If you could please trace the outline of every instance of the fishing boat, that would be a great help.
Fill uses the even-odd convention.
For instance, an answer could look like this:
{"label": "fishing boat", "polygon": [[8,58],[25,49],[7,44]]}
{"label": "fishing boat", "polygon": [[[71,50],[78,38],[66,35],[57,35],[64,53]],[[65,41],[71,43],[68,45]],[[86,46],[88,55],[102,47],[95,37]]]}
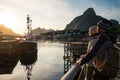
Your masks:
{"label": "fishing boat", "polygon": [[32,19],[31,21],[29,14],[27,17],[27,34],[25,35],[25,39],[21,38],[23,39],[20,39],[20,45],[21,53],[19,59],[21,64],[22,64],[25,71],[27,75],[27,79],[30,80],[30,75],[31,77],[32,73],[33,66],[37,60],[37,42],[34,37],[33,38],[31,23],[32,25]]}
{"label": "fishing boat", "polygon": [[[35,55],[36,57],[37,53],[37,42],[34,37],[33,38],[31,23],[32,25],[32,20],[31,20],[29,15],[27,15],[27,32],[25,36],[25,40],[21,40],[20,43],[20,47],[21,51],[20,60],[22,63],[26,63],[26,61],[31,60],[31,57]],[[33,59],[33,63],[34,61],[35,60],[37,59]],[[29,64],[30,64],[30,63],[29,62]]]}

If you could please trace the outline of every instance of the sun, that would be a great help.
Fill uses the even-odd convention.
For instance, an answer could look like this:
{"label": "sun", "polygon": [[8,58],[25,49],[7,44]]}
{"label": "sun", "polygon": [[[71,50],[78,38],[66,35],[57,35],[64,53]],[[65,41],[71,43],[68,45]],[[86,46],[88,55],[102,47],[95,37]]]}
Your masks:
{"label": "sun", "polygon": [[12,15],[8,13],[2,12],[0,14],[0,24],[2,24],[9,28],[14,29],[14,27],[16,23],[15,17]]}

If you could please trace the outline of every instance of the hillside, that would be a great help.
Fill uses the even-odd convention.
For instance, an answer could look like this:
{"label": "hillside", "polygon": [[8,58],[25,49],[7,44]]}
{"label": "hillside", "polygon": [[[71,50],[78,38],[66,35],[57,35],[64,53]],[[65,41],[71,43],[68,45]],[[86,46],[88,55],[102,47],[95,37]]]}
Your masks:
{"label": "hillside", "polygon": [[19,35],[14,32],[9,28],[8,28],[5,26],[1,24],[0,25],[0,32],[4,35],[8,35],[17,36]]}
{"label": "hillside", "polygon": [[52,29],[47,29],[38,27],[38,28],[32,30],[33,35],[38,35],[52,31],[55,31]]}

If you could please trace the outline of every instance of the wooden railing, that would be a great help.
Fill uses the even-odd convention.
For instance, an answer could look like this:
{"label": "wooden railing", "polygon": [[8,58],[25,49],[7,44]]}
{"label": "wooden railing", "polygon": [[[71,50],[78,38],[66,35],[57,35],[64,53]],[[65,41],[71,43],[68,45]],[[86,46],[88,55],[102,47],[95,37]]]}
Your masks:
{"label": "wooden railing", "polygon": [[[68,71],[60,80],[75,80],[75,78],[78,72],[84,68],[81,68],[81,66],[79,66],[75,64]],[[119,57],[120,57],[120,42],[117,42],[117,44],[114,45],[118,50],[119,51]],[[116,76],[117,79],[118,77],[120,78],[120,68],[119,68],[118,75]],[[77,61],[77,63],[80,63],[81,60],[81,58]],[[120,67],[120,61],[119,61],[119,67]],[[80,80],[82,80],[81,78]],[[84,66],[84,65],[82,67]],[[119,59],[120,60],[120,59]]]}

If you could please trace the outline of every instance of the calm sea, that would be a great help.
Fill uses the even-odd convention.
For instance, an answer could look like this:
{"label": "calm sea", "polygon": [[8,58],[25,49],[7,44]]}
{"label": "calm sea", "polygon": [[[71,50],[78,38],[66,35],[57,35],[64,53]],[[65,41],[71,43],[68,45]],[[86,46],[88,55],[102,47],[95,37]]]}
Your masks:
{"label": "calm sea", "polygon": [[[50,42],[46,41],[48,42],[38,42],[38,50],[37,55],[38,53],[37,60],[34,64],[32,68],[32,72],[31,70],[32,75],[30,76],[30,80],[60,80],[60,79],[64,74],[64,69],[63,64],[64,60],[63,62],[64,47],[63,43],[55,42]],[[10,74],[0,75],[0,80],[28,80],[27,77],[27,73],[24,65],[21,65],[20,60],[15,67],[12,73],[13,74]]]}

